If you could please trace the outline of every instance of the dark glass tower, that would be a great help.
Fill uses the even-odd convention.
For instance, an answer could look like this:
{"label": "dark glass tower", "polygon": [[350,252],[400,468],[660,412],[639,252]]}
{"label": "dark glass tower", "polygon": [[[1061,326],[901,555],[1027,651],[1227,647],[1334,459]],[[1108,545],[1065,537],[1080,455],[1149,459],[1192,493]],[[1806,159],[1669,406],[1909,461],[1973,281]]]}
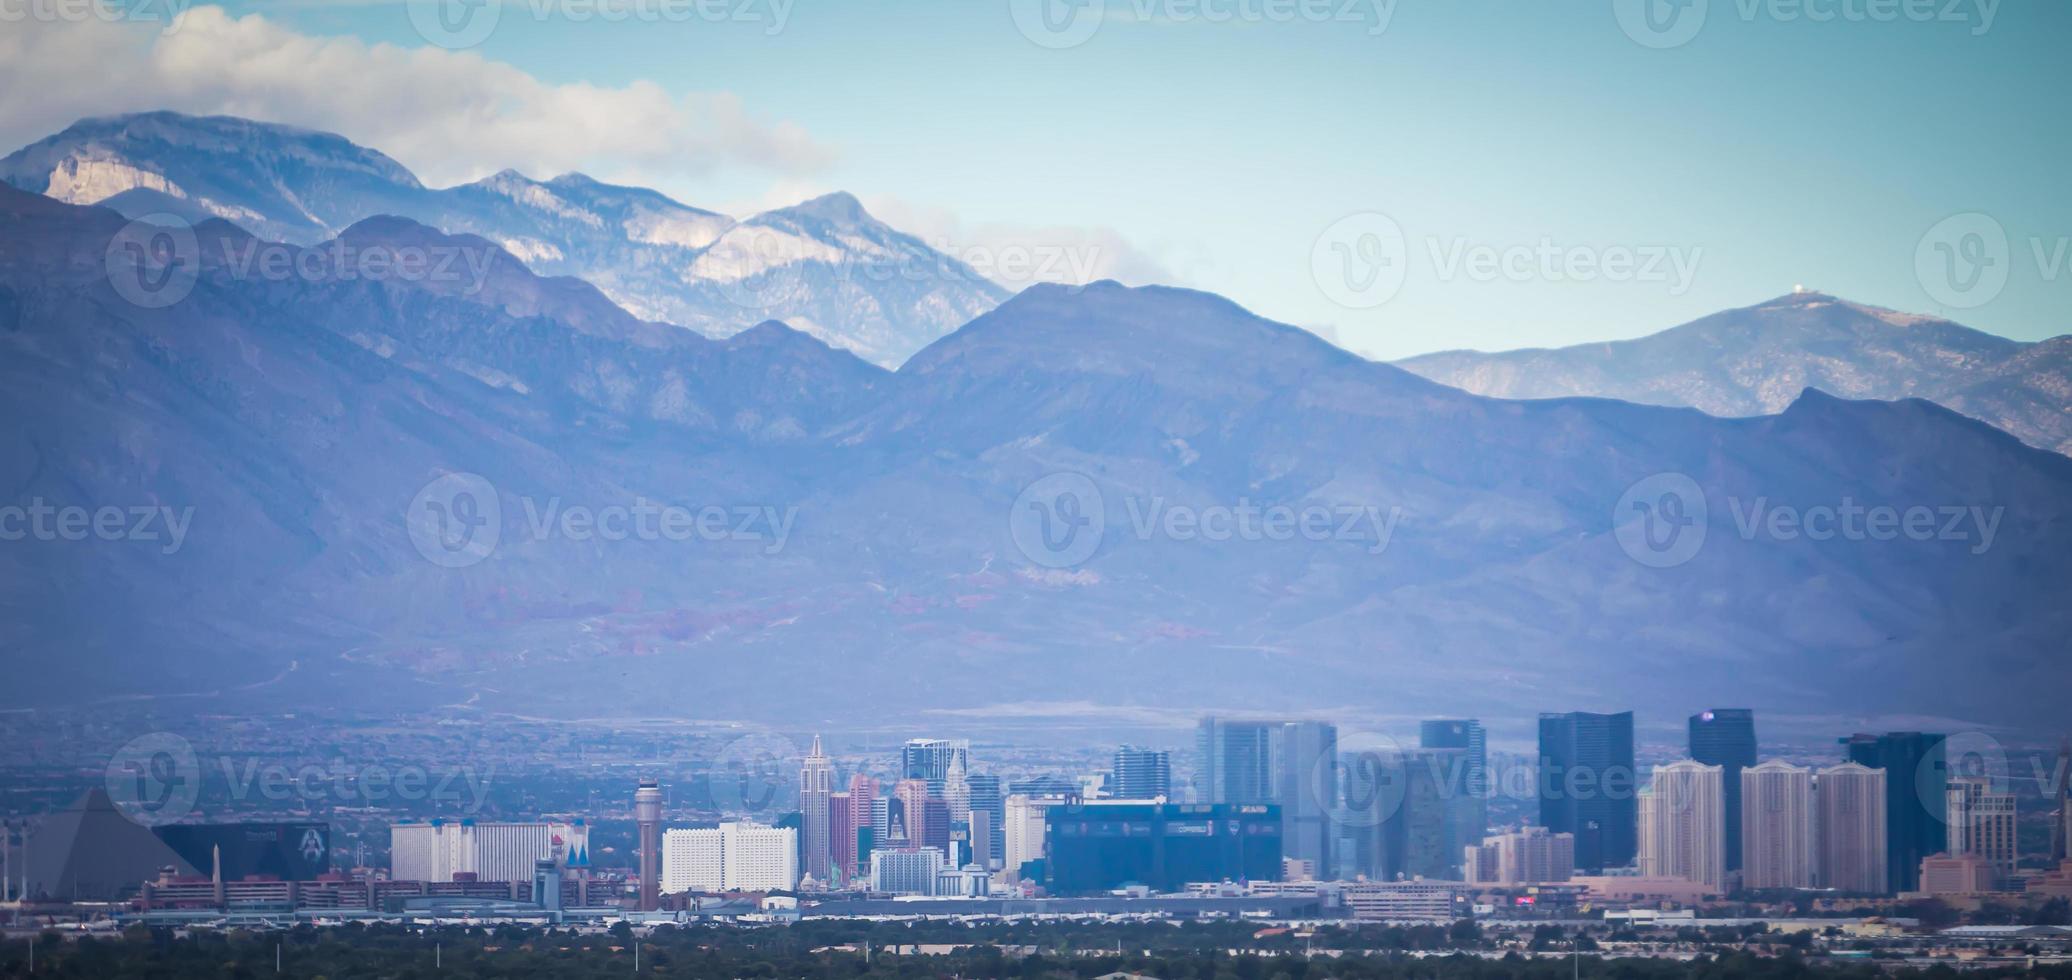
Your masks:
{"label": "dark glass tower", "polygon": [[1594,871],[1629,866],[1637,852],[1638,814],[1634,765],[1633,713],[1601,714],[1578,712],[1563,714],[1541,714],[1539,724],[1539,790],[1541,822],[1553,833],[1572,833],[1575,838],[1575,866],[1580,870]]}
{"label": "dark glass tower", "polygon": [[1897,732],[1880,735],[1858,733],[1846,741],[1849,761],[1886,771],[1887,815],[1888,888],[1896,892],[1917,891],[1922,858],[1944,851],[1947,843],[1946,808],[1948,782],[1943,735],[1914,732]]}
{"label": "dark glass tower", "polygon": [[1725,845],[1725,867],[1729,872],[1742,868],[1742,840],[1741,771],[1757,764],[1757,743],[1752,710],[1728,708],[1704,711],[1689,718],[1688,746],[1690,757],[1701,764],[1722,766],[1722,800],[1724,811]]}
{"label": "dark glass tower", "polygon": [[1198,739],[1201,766],[1198,772],[1197,797],[1203,802],[1279,806],[1284,822],[1283,845],[1286,856],[1314,862],[1320,876],[1331,876],[1335,869],[1332,850],[1335,837],[1332,815],[1337,806],[1337,729],[1329,723],[1296,721],[1284,722],[1236,721],[1208,717],[1199,722]]}
{"label": "dark glass tower", "polygon": [[1444,764],[1442,793],[1448,814],[1449,837],[1446,845],[1452,862],[1460,862],[1462,848],[1481,843],[1487,832],[1487,802],[1488,798],[1486,732],[1482,724],[1474,719],[1424,720],[1420,727],[1420,744],[1423,749],[1456,752],[1458,757],[1441,757],[1439,761]]}

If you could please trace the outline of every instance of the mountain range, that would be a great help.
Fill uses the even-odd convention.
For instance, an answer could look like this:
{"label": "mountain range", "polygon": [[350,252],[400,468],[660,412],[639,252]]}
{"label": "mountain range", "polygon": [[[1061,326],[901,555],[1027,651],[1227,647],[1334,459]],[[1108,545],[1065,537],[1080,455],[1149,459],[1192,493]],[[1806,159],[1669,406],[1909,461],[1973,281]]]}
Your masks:
{"label": "mountain range", "polygon": [[874,219],[851,194],[839,193],[742,219],[687,206],[653,190],[604,184],[576,172],[541,182],[509,170],[454,188],[428,188],[396,160],[335,135],[245,119],[155,112],[87,119],[0,160],[0,181],[70,203],[105,205],[133,218],[167,214],[189,221],[223,218],[266,240],[308,245],[333,239],[350,226],[374,216],[402,216],[447,232],[488,238],[541,274],[584,278],[634,315],[722,337],[775,318],[884,366],[895,366],[922,346],[1003,300],[1007,292],[960,261]]}
{"label": "mountain range", "polygon": [[1994,425],[2036,446],[2072,455],[2072,334],[2029,344],[1978,331],[1944,319],[1863,305],[1812,292],[1802,292],[1750,307],[1725,311],[1637,340],[1505,352],[1447,351],[1397,361],[1398,366],[1436,381],[1480,394],[1507,398],[1604,397],[1649,404],[1687,406],[1718,416],[1752,416],[1781,412],[1808,386],[1852,399],[1924,398]]}
{"label": "mountain range", "polygon": [[[1597,398],[1490,399],[1363,359],[1208,293],[1160,287],[1031,287],[886,370],[776,321],[716,340],[620,308],[584,281],[541,274],[495,237],[453,233],[404,217],[363,218],[311,243],[267,244],[244,223],[206,217],[185,250],[127,249],[124,214],[0,187],[0,506],[187,513],[182,544],[99,529],[19,537],[0,546],[0,638],[22,664],[0,708],[140,697],[177,705],[320,702],[576,716],[738,718],[805,723],[955,711],[988,715],[1152,709],[1523,714],[1545,709],[1756,703],[1781,714],[1933,716],[2039,728],[2062,718],[2068,612],[2059,593],[2072,564],[2072,461],[1923,400],[1859,401],[1803,390],[1780,413],[1740,418]],[[420,252],[468,255],[466,282],[394,275],[262,274],[238,259],[256,249],[315,255]],[[1886,508],[1900,523],[1837,535],[1832,517]],[[608,533],[660,511],[693,517],[675,533]],[[129,282],[191,279],[172,302],[137,302]],[[1815,318],[1836,301],[1803,294],[1766,303]],[[1655,516],[1690,553],[1656,560]],[[462,560],[440,548],[464,525]],[[1676,510],[1657,488],[1690,486]]]}

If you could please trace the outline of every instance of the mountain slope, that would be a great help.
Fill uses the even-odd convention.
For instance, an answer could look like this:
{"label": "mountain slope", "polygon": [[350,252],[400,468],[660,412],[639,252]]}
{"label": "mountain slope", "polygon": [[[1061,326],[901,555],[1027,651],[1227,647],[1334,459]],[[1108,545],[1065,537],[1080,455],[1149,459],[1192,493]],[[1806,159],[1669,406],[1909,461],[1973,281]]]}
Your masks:
{"label": "mountain slope", "polygon": [[396,161],[338,136],[231,117],[198,117],[156,112],[85,120],[0,160],[0,182],[76,204],[102,204],[135,218],[164,212],[195,223],[212,217],[233,221],[262,239],[308,245],[332,239],[359,222],[382,215],[402,216],[447,232],[481,235],[544,275],[584,278],[641,320],[679,324],[721,338],[766,320],[782,320],[887,367],[1005,298],[1005,291],[966,266],[873,218],[843,193],[742,220],[679,203],[653,190],[609,185],[575,173],[540,182],[510,170],[455,188],[428,189]]}
{"label": "mountain slope", "polygon": [[[33,537],[0,549],[0,633],[12,654],[41,666],[4,694],[6,705],[193,695],[225,705],[300,694],[334,704],[459,705],[532,714],[867,720],[932,710],[1029,711],[1048,703],[1339,712],[1346,717],[1461,711],[1520,717],[1540,708],[1663,706],[1731,698],[1800,714],[1929,714],[2035,727],[2061,719],[2068,614],[2057,593],[2072,568],[2072,463],[1923,401],[1854,402],[1806,392],[1780,415],[1743,419],[1594,399],[1494,401],[1363,360],[1206,293],[1101,284],[1030,289],[887,374],[777,324],[677,349],[645,346],[542,314],[510,311],[537,283],[470,292],[401,279],[253,278],[210,256],[242,231],[206,223],[193,293],[163,308],[125,303],[104,257],[120,216],[0,190],[0,506],[192,507],[183,547],[149,539]],[[1615,525],[1630,489],[1666,473],[1687,476],[1706,508],[1701,543],[1681,564],[1643,565]],[[1992,534],[1788,536],[1761,515],[1849,505],[1981,509]],[[452,562],[418,532],[460,521],[494,544],[472,562]],[[670,507],[687,519],[677,534],[624,532]],[[455,474],[478,474],[487,496],[440,496]],[[439,244],[429,231],[396,226],[392,240]]]}
{"label": "mountain slope", "polygon": [[1448,351],[1405,359],[1398,366],[1443,383],[1495,397],[1538,398],[1589,395],[1653,404],[1690,406],[1721,417],[1778,413],[1808,386],[1852,398],[1925,398],[1995,425],[2038,447],[2072,454],[2072,336],[2030,345],[1973,330],[1949,321],[1855,304],[1818,293],[1795,293],[1755,306],[1724,312],[1633,341],[1494,353]]}

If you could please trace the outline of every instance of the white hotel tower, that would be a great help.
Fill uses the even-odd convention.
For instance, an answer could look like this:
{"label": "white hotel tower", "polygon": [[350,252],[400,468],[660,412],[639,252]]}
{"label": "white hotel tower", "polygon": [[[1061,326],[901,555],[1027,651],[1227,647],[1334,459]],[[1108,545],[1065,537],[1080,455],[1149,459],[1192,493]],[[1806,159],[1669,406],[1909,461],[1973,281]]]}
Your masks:
{"label": "white hotel tower", "polygon": [[1715,887],[1721,886],[1725,872],[1725,832],[1722,767],[1686,760],[1655,768],[1651,786],[1640,795],[1639,857],[1642,875],[1683,879]]}
{"label": "white hotel tower", "polygon": [[1811,771],[1777,759],[1742,770],[1743,886],[1750,889],[1795,889],[1815,886],[1815,832],[1813,779]]}

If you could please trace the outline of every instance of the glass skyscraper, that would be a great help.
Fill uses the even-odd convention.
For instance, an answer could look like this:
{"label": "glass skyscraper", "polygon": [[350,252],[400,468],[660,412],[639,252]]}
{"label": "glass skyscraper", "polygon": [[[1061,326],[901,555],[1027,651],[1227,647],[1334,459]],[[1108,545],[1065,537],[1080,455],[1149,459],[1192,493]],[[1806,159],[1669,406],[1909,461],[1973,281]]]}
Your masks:
{"label": "glass skyscraper", "polygon": [[1722,766],[1722,799],[1724,808],[1725,870],[1733,871],[1742,869],[1743,836],[1741,799],[1742,769],[1757,765],[1758,750],[1752,709],[1713,709],[1691,716],[1688,722],[1688,749],[1691,758],[1701,764]]}
{"label": "glass skyscraper", "polygon": [[1595,871],[1631,865],[1637,853],[1638,812],[1632,713],[1604,714],[1576,712],[1539,716],[1538,790],[1541,822],[1551,832],[1575,835],[1575,863],[1578,870]]}
{"label": "glass skyscraper", "polygon": [[1329,723],[1308,721],[1236,721],[1211,717],[1201,720],[1198,731],[1199,763],[1197,797],[1202,803],[1278,805],[1284,824],[1282,844],[1287,857],[1313,862],[1321,878],[1335,874],[1333,813],[1338,803],[1337,728]]}
{"label": "glass skyscraper", "polygon": [[1943,735],[1914,732],[1896,732],[1879,735],[1859,733],[1846,740],[1849,761],[1886,772],[1888,889],[1901,892],[1918,890],[1921,859],[1944,850],[1947,840],[1945,817],[1948,783]]}
{"label": "glass skyscraper", "polygon": [[1420,746],[1426,750],[1444,750],[1455,755],[1439,757],[1444,764],[1442,790],[1448,815],[1450,863],[1457,864],[1465,847],[1480,844],[1487,833],[1488,780],[1486,729],[1475,719],[1424,720],[1420,726]]}

